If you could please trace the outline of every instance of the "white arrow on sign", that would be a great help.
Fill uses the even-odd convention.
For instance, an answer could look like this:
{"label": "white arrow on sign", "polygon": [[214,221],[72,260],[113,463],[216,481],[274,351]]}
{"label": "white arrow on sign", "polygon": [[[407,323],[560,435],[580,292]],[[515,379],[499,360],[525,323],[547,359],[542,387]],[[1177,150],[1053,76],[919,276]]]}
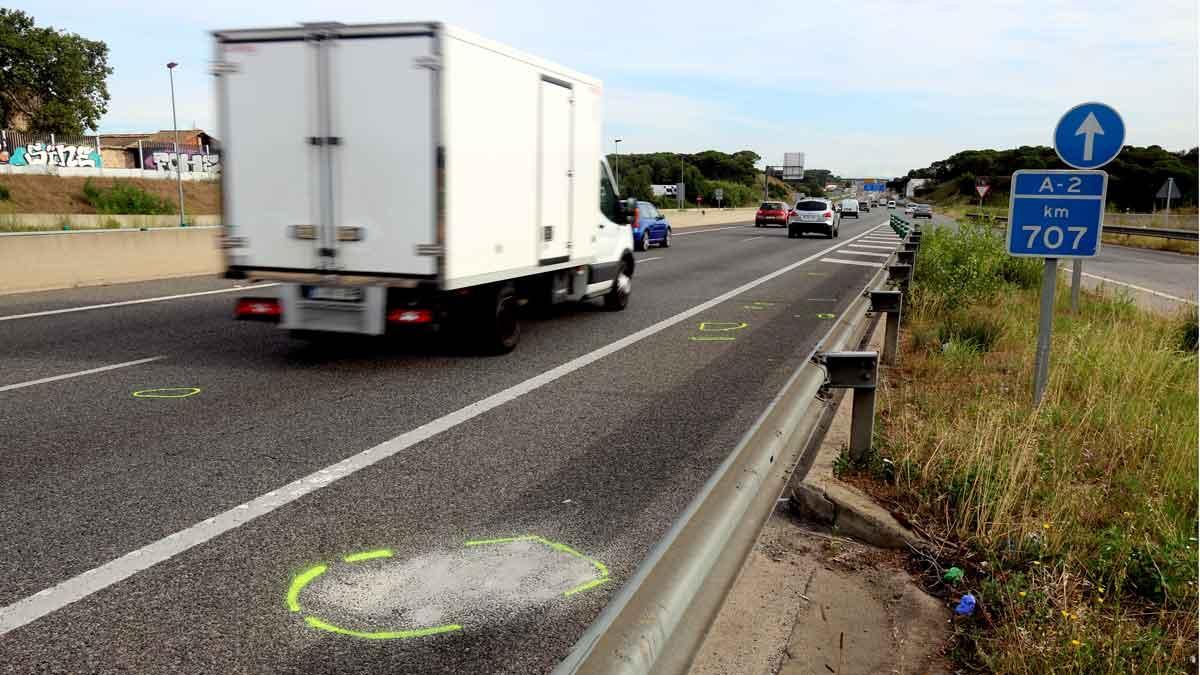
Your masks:
{"label": "white arrow on sign", "polygon": [[1104,131],[1093,113],[1089,112],[1087,116],[1076,131],[1074,135],[1085,135],[1083,151],[1083,161],[1087,162],[1093,160],[1093,153],[1094,139],[1095,135],[1104,135]]}

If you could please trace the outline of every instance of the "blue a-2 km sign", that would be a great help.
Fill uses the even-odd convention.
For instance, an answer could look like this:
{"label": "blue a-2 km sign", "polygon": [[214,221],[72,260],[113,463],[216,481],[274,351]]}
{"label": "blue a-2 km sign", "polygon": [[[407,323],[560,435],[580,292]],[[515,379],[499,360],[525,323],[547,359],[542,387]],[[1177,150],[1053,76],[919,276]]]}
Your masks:
{"label": "blue a-2 km sign", "polygon": [[1054,258],[1082,258],[1095,256],[1099,251],[1108,177],[1105,171],[1039,170],[1018,170],[1012,177],[1007,244],[1009,254],[1016,256]]}

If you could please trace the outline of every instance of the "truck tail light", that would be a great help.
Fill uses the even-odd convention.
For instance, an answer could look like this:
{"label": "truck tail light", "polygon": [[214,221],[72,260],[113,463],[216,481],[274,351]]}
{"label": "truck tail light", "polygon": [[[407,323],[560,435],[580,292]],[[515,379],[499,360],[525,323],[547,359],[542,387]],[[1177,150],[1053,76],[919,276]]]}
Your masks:
{"label": "truck tail light", "polygon": [[235,306],[234,319],[245,320],[278,321],[281,317],[282,313],[279,301],[273,298],[239,298]]}
{"label": "truck tail light", "polygon": [[405,325],[428,324],[433,322],[433,312],[427,309],[398,308],[391,310],[388,314],[387,319],[389,323]]}

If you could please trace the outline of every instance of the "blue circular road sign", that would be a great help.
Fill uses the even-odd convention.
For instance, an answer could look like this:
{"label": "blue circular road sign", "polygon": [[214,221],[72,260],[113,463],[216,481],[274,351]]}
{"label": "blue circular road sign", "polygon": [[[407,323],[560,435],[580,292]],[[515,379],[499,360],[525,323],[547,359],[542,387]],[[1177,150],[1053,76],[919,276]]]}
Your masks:
{"label": "blue circular road sign", "polygon": [[1054,146],[1059,158],[1068,165],[1078,169],[1096,169],[1108,163],[1118,155],[1124,145],[1125,127],[1119,114],[1111,107],[1101,103],[1089,102],[1074,107],[1062,116],[1055,129],[1054,136]]}

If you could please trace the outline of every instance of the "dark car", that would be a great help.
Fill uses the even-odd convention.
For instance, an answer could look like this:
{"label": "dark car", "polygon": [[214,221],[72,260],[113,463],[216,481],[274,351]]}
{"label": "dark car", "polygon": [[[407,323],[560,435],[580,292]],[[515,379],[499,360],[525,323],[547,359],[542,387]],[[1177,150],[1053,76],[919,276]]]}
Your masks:
{"label": "dark car", "polygon": [[761,227],[774,225],[781,226],[786,226],[788,221],[789,209],[786,203],[770,201],[761,203],[755,217],[755,227]]}
{"label": "dark car", "polygon": [[933,214],[931,206],[926,204],[918,204],[914,206],[913,217],[914,219],[919,218],[925,218],[932,219]]}

